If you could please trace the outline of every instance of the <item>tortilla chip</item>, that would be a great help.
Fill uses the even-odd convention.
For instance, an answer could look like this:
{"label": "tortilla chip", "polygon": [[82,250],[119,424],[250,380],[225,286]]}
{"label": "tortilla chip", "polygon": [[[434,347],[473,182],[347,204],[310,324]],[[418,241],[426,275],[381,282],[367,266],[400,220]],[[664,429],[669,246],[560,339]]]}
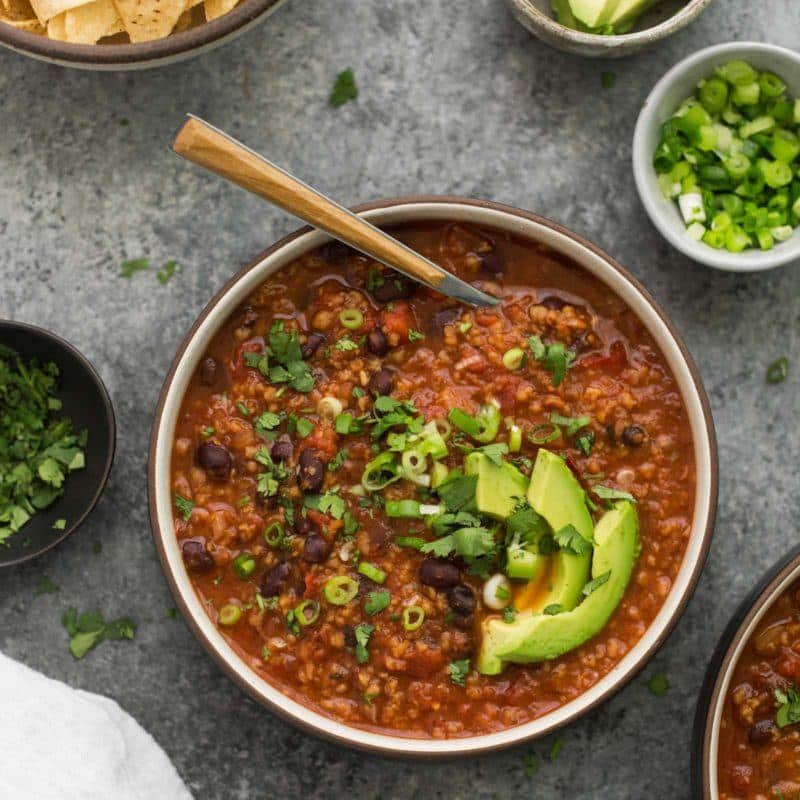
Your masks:
{"label": "tortilla chip", "polygon": [[186,0],[114,0],[118,12],[124,27],[132,42],[143,42],[168,36],[186,7]]}
{"label": "tortilla chip", "polygon": [[178,33],[187,29],[192,25],[192,13],[191,9],[187,9],[180,16],[172,32],[173,34]]}
{"label": "tortilla chip", "polygon": [[0,15],[5,19],[17,20],[21,21],[34,19],[36,16],[28,0],[2,0],[2,9],[0,9]]}
{"label": "tortilla chip", "polygon": [[0,11],[0,22],[24,31],[39,34],[45,34],[45,29],[36,18],[25,20],[18,20],[12,19]]}
{"label": "tortilla chip", "polygon": [[229,12],[238,4],[238,0],[204,0],[205,14],[207,20],[210,21],[223,15]]}
{"label": "tortilla chip", "polygon": [[91,0],[93,1],[65,12],[65,34],[69,42],[81,44],[94,44],[107,33],[119,18],[112,0]]}
{"label": "tortilla chip", "polygon": [[31,4],[38,19],[45,25],[51,19],[68,10],[84,4],[88,0],[31,0]]}
{"label": "tortilla chip", "polygon": [[202,0],[187,0],[186,6],[185,7],[187,10],[192,8],[198,5],[204,1]]}
{"label": "tortilla chip", "polygon": [[65,18],[65,13],[62,13],[50,19],[47,24],[47,36],[52,39],[60,41],[66,41]]}

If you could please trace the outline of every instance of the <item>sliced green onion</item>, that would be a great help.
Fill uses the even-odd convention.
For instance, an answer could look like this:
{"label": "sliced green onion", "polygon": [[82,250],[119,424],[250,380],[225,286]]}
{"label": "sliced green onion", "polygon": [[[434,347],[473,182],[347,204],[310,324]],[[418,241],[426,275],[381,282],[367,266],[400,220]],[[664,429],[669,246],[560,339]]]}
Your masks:
{"label": "sliced green onion", "polygon": [[425,618],[425,611],[421,606],[415,605],[404,607],[402,614],[402,618],[403,626],[406,631],[415,631],[421,627]]}
{"label": "sliced green onion", "polygon": [[426,471],[427,464],[425,454],[418,450],[414,449],[410,449],[402,453],[401,460],[403,471],[406,476],[413,475],[419,475]]}
{"label": "sliced green onion", "polygon": [[334,605],[344,605],[355,598],[359,589],[359,583],[354,579],[345,575],[340,575],[330,578],[325,584],[322,590],[322,594],[325,600]]}
{"label": "sliced green onion", "polygon": [[509,370],[512,371],[519,369],[523,364],[525,357],[525,352],[520,348],[512,348],[505,352],[502,357],[502,362],[504,367]]}
{"label": "sliced green onion", "polygon": [[342,326],[348,329],[353,330],[360,328],[362,326],[364,319],[362,312],[357,309],[344,309],[339,314],[339,320]]}
{"label": "sliced green onion", "polygon": [[317,413],[322,417],[331,420],[336,420],[342,415],[343,405],[339,399],[333,396],[323,396],[317,404]]}
{"label": "sliced green onion", "polygon": [[479,433],[481,429],[480,425],[476,419],[459,408],[452,408],[447,417],[454,427],[473,437]]}
{"label": "sliced green onion", "polygon": [[223,626],[231,626],[236,624],[242,617],[242,611],[240,607],[233,604],[225,604],[220,608],[218,616],[218,623]]}
{"label": "sliced green onion", "polygon": [[321,609],[320,604],[316,599],[306,599],[296,606],[294,612],[296,621],[302,626],[306,626],[314,624],[319,618]]}
{"label": "sliced green onion", "polygon": [[445,440],[449,438],[452,432],[452,426],[446,419],[438,418],[432,421],[433,422],[442,438]]}
{"label": "sliced green onion", "polygon": [[283,526],[280,522],[275,521],[266,528],[263,535],[266,543],[272,547],[279,547],[285,542],[285,534]]}
{"label": "sliced green onion", "polygon": [[522,435],[521,428],[517,425],[512,425],[509,431],[509,438],[508,442],[509,452],[514,453],[520,451],[522,442]]}
{"label": "sliced green onion", "polygon": [[362,486],[369,492],[379,491],[402,477],[400,467],[393,452],[383,452],[367,464],[361,478]]}
{"label": "sliced green onion", "polygon": [[488,403],[481,406],[476,417],[479,427],[479,432],[472,437],[482,443],[490,443],[495,439],[499,431],[501,420],[501,415],[499,407],[493,403]]}
{"label": "sliced green onion", "polygon": [[420,537],[399,536],[394,539],[395,546],[420,550],[426,543],[426,541]]}
{"label": "sliced green onion", "polygon": [[561,437],[561,431],[559,426],[553,423],[543,423],[535,425],[529,432],[528,437],[531,442],[537,445],[544,445]]}
{"label": "sliced green onion", "polygon": [[391,500],[385,502],[385,512],[388,517],[403,518],[421,518],[420,504],[417,500],[409,499]]}
{"label": "sliced green onion", "polygon": [[728,87],[725,81],[718,78],[713,78],[704,82],[700,88],[698,94],[701,103],[708,112],[713,114],[720,112],[725,108],[728,98]]}
{"label": "sliced green onion", "polygon": [[387,576],[386,572],[371,563],[361,561],[358,566],[358,572],[376,583],[383,584],[385,581]]}
{"label": "sliced green onion", "polygon": [[233,564],[234,571],[240,579],[246,579],[252,575],[256,568],[256,561],[252,555],[247,552],[243,552],[234,559]]}
{"label": "sliced green onion", "polygon": [[437,488],[446,478],[449,473],[449,470],[446,465],[440,462],[436,462],[433,466],[431,473],[431,488]]}

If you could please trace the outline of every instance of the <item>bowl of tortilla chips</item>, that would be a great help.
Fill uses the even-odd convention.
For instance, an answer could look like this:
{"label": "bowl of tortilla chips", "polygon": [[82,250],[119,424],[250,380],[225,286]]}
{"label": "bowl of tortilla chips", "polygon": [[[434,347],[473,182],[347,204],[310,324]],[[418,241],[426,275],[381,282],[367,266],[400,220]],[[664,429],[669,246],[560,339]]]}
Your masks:
{"label": "bowl of tortilla chips", "polygon": [[119,70],[148,68],[184,60],[226,42],[264,19],[286,0],[0,0],[0,44],[21,53],[56,64],[93,70]]}

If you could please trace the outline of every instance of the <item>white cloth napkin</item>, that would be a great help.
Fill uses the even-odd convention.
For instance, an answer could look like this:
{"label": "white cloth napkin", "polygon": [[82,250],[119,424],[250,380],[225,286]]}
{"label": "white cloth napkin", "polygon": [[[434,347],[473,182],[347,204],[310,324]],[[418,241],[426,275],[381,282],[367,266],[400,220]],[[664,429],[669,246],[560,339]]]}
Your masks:
{"label": "white cloth napkin", "polygon": [[150,735],[114,701],[102,696],[73,689],[0,654],[0,799],[7,800],[191,800],[191,795],[167,756]]}

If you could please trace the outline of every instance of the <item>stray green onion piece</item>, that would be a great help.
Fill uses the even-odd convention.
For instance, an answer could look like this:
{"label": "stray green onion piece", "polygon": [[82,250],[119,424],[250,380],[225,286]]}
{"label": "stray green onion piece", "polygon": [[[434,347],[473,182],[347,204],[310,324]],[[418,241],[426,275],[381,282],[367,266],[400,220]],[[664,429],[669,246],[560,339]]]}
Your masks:
{"label": "stray green onion piece", "polygon": [[520,348],[512,348],[505,352],[502,357],[503,366],[510,371],[518,370],[523,364],[525,357],[525,352]]}
{"label": "stray green onion piece", "polygon": [[415,631],[421,627],[425,618],[425,612],[423,608],[417,605],[412,605],[404,608],[402,614],[402,618],[403,626],[406,631]]}
{"label": "stray green onion piece", "polygon": [[314,624],[319,618],[321,609],[319,601],[312,599],[305,599],[294,609],[295,620],[302,626],[306,626]]}
{"label": "stray green onion piece", "polygon": [[235,625],[240,620],[242,615],[242,611],[240,607],[233,604],[224,604],[219,611],[218,618],[219,624],[226,627]]}
{"label": "stray green onion piece", "polygon": [[358,572],[376,583],[382,584],[385,582],[387,575],[385,571],[374,565],[368,562],[361,562],[358,566]]}
{"label": "stray green onion piece", "polygon": [[340,575],[330,578],[324,585],[322,591],[323,596],[326,601],[334,605],[344,605],[354,599],[358,592],[359,586],[357,580],[345,575]]}
{"label": "stray green onion piece", "polygon": [[357,309],[344,309],[339,314],[339,320],[342,326],[350,330],[355,330],[361,327],[364,321],[363,313]]}
{"label": "stray green onion piece", "polygon": [[256,560],[249,552],[243,552],[234,559],[233,564],[234,570],[239,578],[244,580],[250,577],[254,572],[256,568]]}

